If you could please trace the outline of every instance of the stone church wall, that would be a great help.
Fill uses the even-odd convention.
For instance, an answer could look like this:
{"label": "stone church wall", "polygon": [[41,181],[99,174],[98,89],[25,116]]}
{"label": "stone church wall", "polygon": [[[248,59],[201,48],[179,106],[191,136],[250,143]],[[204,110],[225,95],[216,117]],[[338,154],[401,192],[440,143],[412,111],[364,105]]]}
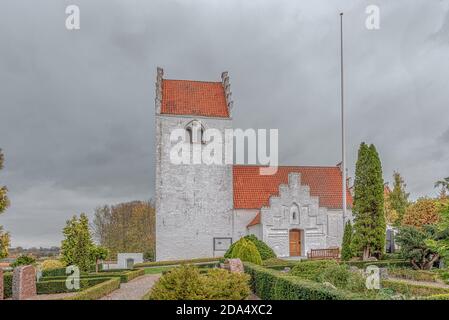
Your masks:
{"label": "stone church wall", "polygon": [[194,119],[200,121],[204,127],[218,129],[223,132],[227,128],[232,128],[232,121],[228,119],[156,115],[156,257],[158,261],[218,256],[222,256],[224,251],[214,251],[214,237],[232,238],[233,189],[232,180],[232,165],[209,165],[203,164],[182,165],[172,164],[169,157],[172,144],[169,139],[171,131],[176,128],[183,128]]}

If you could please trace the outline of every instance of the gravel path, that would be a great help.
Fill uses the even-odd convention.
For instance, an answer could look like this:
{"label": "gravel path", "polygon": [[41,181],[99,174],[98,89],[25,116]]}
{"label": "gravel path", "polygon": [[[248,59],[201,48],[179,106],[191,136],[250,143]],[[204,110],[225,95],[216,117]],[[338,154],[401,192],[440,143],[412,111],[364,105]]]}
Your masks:
{"label": "gravel path", "polygon": [[154,283],[158,280],[161,275],[159,274],[152,274],[154,275],[148,274],[150,275],[145,275],[137,278],[127,283],[122,283],[119,289],[107,295],[99,300],[139,300],[150,290]]}

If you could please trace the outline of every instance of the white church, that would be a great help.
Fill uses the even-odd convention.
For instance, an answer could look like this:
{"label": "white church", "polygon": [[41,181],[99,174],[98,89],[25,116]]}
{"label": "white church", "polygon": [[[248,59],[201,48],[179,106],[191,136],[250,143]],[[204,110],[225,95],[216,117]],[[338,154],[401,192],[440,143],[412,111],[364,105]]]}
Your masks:
{"label": "white church", "polygon": [[[170,161],[170,150],[173,144],[169,136],[174,129],[184,129],[192,134],[192,127],[213,128],[220,130],[232,129],[232,103],[228,73],[224,72],[219,82],[163,79],[163,69],[158,68],[157,72],[155,105],[156,153],[156,257],[157,261],[223,256],[230,244],[245,235],[253,234],[273,248],[278,257],[305,257],[310,250],[340,247],[343,235],[342,174],[339,166],[280,166],[274,175],[261,175],[259,166],[252,165],[212,164],[175,164]],[[351,211],[352,197],[347,189],[348,218],[352,218]],[[189,138],[184,143],[203,143],[202,139]]]}

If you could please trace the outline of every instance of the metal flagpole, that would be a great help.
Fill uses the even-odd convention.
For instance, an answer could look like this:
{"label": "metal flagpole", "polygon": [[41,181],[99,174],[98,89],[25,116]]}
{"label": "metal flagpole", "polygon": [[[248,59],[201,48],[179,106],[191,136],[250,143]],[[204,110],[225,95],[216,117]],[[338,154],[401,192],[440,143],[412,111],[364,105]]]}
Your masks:
{"label": "metal flagpole", "polygon": [[341,127],[342,159],[342,165],[341,163],[342,171],[342,198],[343,220],[343,228],[345,227],[346,221],[346,211],[347,207],[346,200],[346,172],[345,141],[345,129],[344,106],[344,80],[343,73],[344,69],[343,68],[343,13],[340,13],[340,52],[341,60],[340,58],[341,78]]}

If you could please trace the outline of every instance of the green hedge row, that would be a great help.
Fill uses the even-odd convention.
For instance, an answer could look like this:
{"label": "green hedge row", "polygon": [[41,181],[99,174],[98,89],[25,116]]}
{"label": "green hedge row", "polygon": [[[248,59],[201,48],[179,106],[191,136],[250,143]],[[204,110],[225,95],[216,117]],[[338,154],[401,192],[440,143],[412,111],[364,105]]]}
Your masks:
{"label": "green hedge row", "polygon": [[[64,293],[77,291],[79,290],[71,290],[67,288],[66,284],[66,280],[51,280],[47,281],[42,281],[36,283],[37,294],[51,294]],[[111,278],[80,278],[80,290],[84,290],[90,287],[92,287],[98,284],[106,281]]]}
{"label": "green hedge row", "polygon": [[382,287],[391,289],[398,293],[399,293],[411,296],[418,296],[425,297],[435,295],[445,294],[449,294],[449,289],[421,284],[411,284],[405,281],[397,280],[386,279],[382,281]]}
{"label": "green hedge row", "polygon": [[407,260],[380,260],[376,261],[345,261],[340,263],[346,264],[350,266],[354,266],[363,269],[370,265],[374,265],[380,267],[394,267],[398,268],[403,267],[410,267],[411,265],[409,261]]}
{"label": "green hedge row", "polygon": [[262,299],[271,300],[345,300],[358,298],[354,294],[340,290],[327,287],[315,282],[298,278],[298,277],[286,275],[278,271],[269,269],[253,264],[244,262],[245,272],[251,276],[251,286],[256,295]]}
{"label": "green hedge row", "polygon": [[65,298],[64,300],[96,300],[116,290],[120,287],[120,278],[115,277],[84,290],[79,292],[73,296]]}
{"label": "green hedge row", "polygon": [[182,264],[192,264],[206,262],[217,262],[221,259],[223,258],[219,257],[215,257],[213,258],[201,258],[185,260],[177,260],[165,261],[147,262],[136,264],[133,266],[136,268],[154,267],[159,266],[177,265]]}
{"label": "green hedge row", "polygon": [[4,295],[4,299],[12,297],[12,285],[13,273],[9,273],[9,272],[3,274],[3,278],[4,284],[3,282],[4,289],[3,287]]}
{"label": "green hedge row", "polygon": [[392,269],[388,270],[388,272],[389,276],[397,278],[412,280],[416,281],[420,281],[437,282],[439,279],[439,273],[423,270],[418,270],[399,268],[397,269]]}
{"label": "green hedge row", "polygon": [[438,295],[433,295],[426,297],[426,300],[449,300],[449,294],[436,294]]}
{"label": "green hedge row", "polygon": [[[138,269],[134,270],[128,270],[125,272],[105,272],[86,274],[82,274],[80,278],[82,279],[87,278],[93,279],[100,278],[98,279],[107,278],[119,277],[121,282],[124,283],[128,282],[136,278],[145,274],[145,270],[143,269]],[[62,280],[65,280],[67,276],[53,276],[51,277],[45,277],[41,278],[41,281]]]}

